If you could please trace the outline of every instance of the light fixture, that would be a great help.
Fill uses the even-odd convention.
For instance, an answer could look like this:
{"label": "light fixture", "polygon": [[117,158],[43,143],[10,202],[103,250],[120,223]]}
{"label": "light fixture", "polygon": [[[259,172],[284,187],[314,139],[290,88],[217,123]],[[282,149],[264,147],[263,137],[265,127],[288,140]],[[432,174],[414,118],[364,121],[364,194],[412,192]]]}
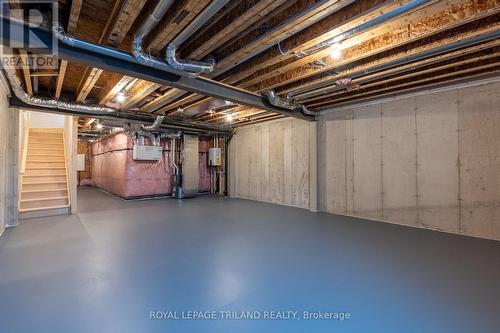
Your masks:
{"label": "light fixture", "polygon": [[335,43],[330,46],[330,54],[333,59],[338,59],[340,58],[342,54],[342,50],[340,44],[341,43]]}
{"label": "light fixture", "polygon": [[96,129],[98,130],[102,130],[103,126],[101,123],[97,123],[96,125]]}
{"label": "light fixture", "polygon": [[225,118],[227,122],[232,122],[233,120],[233,115],[231,114],[227,114]]}
{"label": "light fixture", "polygon": [[119,92],[116,96],[115,98],[116,102],[121,103],[125,102],[126,98],[126,96],[123,92]]}

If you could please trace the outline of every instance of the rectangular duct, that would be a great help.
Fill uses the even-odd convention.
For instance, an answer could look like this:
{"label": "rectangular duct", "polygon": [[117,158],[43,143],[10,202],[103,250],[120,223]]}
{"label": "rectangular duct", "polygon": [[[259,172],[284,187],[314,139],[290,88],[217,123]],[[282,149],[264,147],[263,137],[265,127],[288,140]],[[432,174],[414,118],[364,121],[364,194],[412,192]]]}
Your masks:
{"label": "rectangular duct", "polygon": [[191,197],[196,196],[198,192],[199,174],[199,142],[197,135],[191,135],[185,134],[183,137],[182,167],[182,178],[184,197]]}

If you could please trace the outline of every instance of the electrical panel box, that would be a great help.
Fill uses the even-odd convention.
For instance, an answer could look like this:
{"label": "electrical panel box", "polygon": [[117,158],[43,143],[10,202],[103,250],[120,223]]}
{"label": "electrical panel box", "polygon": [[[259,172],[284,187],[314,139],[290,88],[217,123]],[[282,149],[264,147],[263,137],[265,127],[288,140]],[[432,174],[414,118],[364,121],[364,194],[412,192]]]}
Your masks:
{"label": "electrical panel box", "polygon": [[163,148],[160,146],[152,146],[134,145],[133,148],[133,160],[155,160],[157,161],[162,159],[163,152]]}
{"label": "electrical panel box", "polygon": [[221,148],[209,148],[209,165],[212,166],[220,166],[222,162],[221,159]]}
{"label": "electrical panel box", "polygon": [[77,154],[77,163],[76,167],[77,171],[85,171],[86,167],[85,169],[86,159],[86,155],[84,154]]}

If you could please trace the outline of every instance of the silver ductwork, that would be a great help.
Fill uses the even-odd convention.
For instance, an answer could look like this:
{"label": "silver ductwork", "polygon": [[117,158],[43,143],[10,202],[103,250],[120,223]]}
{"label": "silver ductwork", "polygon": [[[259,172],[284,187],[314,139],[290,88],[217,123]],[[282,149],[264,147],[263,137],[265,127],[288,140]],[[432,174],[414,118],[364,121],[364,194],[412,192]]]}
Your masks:
{"label": "silver ductwork", "polygon": [[20,100],[28,105],[44,107],[48,108],[65,110],[93,115],[106,115],[119,112],[118,110],[110,107],[97,105],[86,104],[74,102],[67,102],[43,97],[31,96],[24,90],[20,80],[16,74],[16,70],[9,66],[5,66],[4,69],[8,81],[15,96]]}
{"label": "silver ductwork", "polygon": [[318,114],[319,113],[309,110],[306,106],[299,104],[297,104],[292,101],[288,98],[287,99],[277,96],[275,92],[272,90],[265,92],[265,95],[270,104],[282,108],[287,109],[292,111],[298,109],[303,113],[308,115],[312,115],[314,116]]}
{"label": "silver ductwork", "polygon": [[197,61],[189,60],[180,60],[176,58],[177,45],[170,44],[167,48],[166,55],[166,59],[169,65],[175,69],[195,73],[207,73],[213,71],[215,64],[215,60],[211,59],[207,63]]}
{"label": "silver ductwork", "polygon": [[158,116],[152,125],[141,125],[142,129],[146,131],[151,131],[158,130],[158,129],[162,123],[165,116]]}
{"label": "silver ductwork", "polygon": [[293,110],[297,107],[290,102],[290,101],[280,97],[276,95],[274,91],[270,90],[265,93],[265,95],[270,103],[275,106],[291,110]]}
{"label": "silver ductwork", "polygon": [[146,131],[135,131],[135,134],[139,141],[138,140],[138,144],[145,146],[144,139],[144,137],[146,137],[150,139],[152,145],[157,147],[160,146],[160,137],[159,133],[158,135],[154,133]]}
{"label": "silver ductwork", "polygon": [[139,28],[133,40],[132,45],[132,53],[137,60],[139,62],[148,66],[166,68],[172,68],[162,60],[145,53],[143,50],[143,43],[145,38],[158,24],[165,15],[168,10],[171,6],[175,0],[160,0],[156,6],[153,11],[146,19]]}
{"label": "silver ductwork", "polygon": [[175,37],[167,47],[166,59],[169,65],[173,68],[179,70],[196,73],[205,73],[213,71],[216,62],[212,59],[206,62],[202,62],[191,60],[181,60],[176,58],[176,54],[177,48],[198,30],[209,19],[215,15],[221,8],[225,6],[228,0],[213,0],[192,22]]}
{"label": "silver ductwork", "polygon": [[130,55],[120,51],[120,50],[92,43],[73,37],[67,34],[64,29],[59,23],[55,23],[52,28],[53,34],[57,37],[60,42],[73,47],[97,53],[115,58],[126,61],[130,61],[131,56]]}

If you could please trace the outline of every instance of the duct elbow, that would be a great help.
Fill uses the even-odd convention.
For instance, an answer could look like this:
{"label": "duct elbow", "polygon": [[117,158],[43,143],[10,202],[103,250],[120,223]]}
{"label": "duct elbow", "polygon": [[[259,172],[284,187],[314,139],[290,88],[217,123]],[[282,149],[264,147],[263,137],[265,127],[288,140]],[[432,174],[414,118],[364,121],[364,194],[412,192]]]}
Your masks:
{"label": "duct elbow", "polygon": [[290,110],[294,110],[295,106],[289,101],[277,96],[273,90],[272,90],[265,92],[265,95],[268,101],[271,105]]}
{"label": "duct elbow", "polygon": [[302,113],[306,115],[310,115],[316,117],[318,114],[318,112],[310,110],[304,105],[299,105],[299,107]]}
{"label": "duct elbow", "polygon": [[183,71],[194,73],[207,73],[212,72],[215,66],[215,60],[211,59],[207,62],[203,62],[188,60],[181,60],[177,59],[176,54],[176,45],[170,44],[167,48],[166,55],[166,59],[168,63],[172,68]]}
{"label": "duct elbow", "polygon": [[155,120],[153,124],[148,126],[144,125],[141,125],[142,129],[146,131],[153,131],[158,129],[163,121],[165,117],[166,116],[158,116]]}
{"label": "duct elbow", "polygon": [[276,95],[276,93],[272,90],[265,92],[265,95],[269,103],[274,106],[287,109],[291,111],[299,110],[298,111],[304,113],[302,114],[308,115],[317,116],[318,113],[314,111],[309,110],[307,107],[301,104],[296,104],[292,102],[289,98],[282,98]]}

